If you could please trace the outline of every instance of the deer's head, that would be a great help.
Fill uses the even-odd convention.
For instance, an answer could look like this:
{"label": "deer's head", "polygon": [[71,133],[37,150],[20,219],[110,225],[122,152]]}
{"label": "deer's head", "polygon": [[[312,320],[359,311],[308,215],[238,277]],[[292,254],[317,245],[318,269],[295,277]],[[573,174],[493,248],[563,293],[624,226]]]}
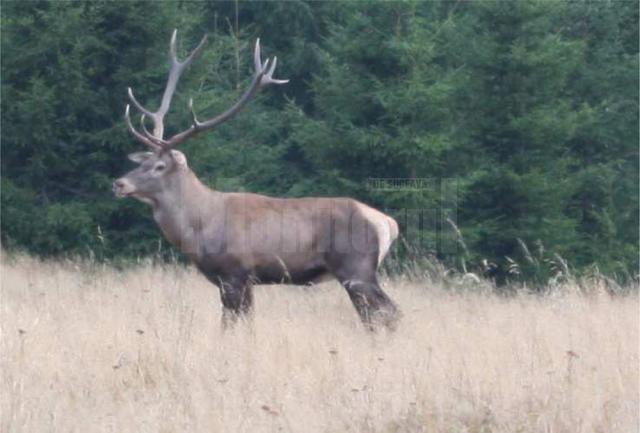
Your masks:
{"label": "deer's head", "polygon": [[126,197],[131,196],[146,202],[152,200],[154,196],[164,191],[170,190],[172,186],[177,184],[177,178],[186,172],[188,169],[186,158],[182,152],[175,150],[170,150],[166,152],[137,152],[128,155],[128,158],[139,165],[124,176],[114,181],[113,186],[114,194],[118,197]]}
{"label": "deer's head", "polygon": [[[272,77],[277,64],[277,57],[262,62],[260,52],[260,43],[257,39],[254,51],[254,75],[250,85],[236,103],[224,112],[206,121],[199,121],[193,109],[193,101],[188,102],[192,118],[191,127],[165,140],[164,136],[164,117],[168,110],[178,82],[182,73],[201,52],[206,41],[206,35],[185,60],[181,62],[177,59],[176,40],[177,30],[173,31],[170,44],[170,69],[166,86],[160,106],[155,112],[148,110],[136,99],[131,88],[128,88],[128,95],[131,102],[141,114],[140,123],[142,127],[138,131],[132,124],[130,114],[130,106],[126,105],[125,118],[129,130],[136,139],[150,148],[150,152],[139,152],[128,155],[130,159],[140,166],[113,182],[113,190],[116,196],[121,197],[132,196],[146,202],[152,202],[155,195],[170,191],[180,177],[189,171],[185,155],[173,148],[198,133],[213,128],[234,116],[248,103],[259,90],[271,84],[285,84],[289,80],[277,80]],[[149,131],[146,126],[146,118],[152,119],[153,131]]]}

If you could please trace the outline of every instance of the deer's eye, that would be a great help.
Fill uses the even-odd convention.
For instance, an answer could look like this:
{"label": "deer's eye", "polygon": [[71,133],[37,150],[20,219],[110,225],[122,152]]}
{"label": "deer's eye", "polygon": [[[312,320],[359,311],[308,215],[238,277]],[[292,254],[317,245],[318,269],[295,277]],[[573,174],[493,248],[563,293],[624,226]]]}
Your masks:
{"label": "deer's eye", "polygon": [[159,163],[161,164],[157,164],[154,168],[155,171],[159,172],[163,171],[166,167],[167,166],[163,163]]}

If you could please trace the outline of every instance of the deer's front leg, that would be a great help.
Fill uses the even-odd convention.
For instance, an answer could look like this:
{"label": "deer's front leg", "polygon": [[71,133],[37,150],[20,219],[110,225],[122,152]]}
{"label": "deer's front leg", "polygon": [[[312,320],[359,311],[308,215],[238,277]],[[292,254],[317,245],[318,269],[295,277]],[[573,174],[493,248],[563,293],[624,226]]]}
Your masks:
{"label": "deer's front leg", "polygon": [[222,280],[219,286],[221,299],[223,307],[222,322],[222,327],[227,328],[237,322],[238,318],[245,318],[249,317],[253,309],[253,296],[252,287],[248,277],[241,276],[234,277]]}
{"label": "deer's front leg", "polygon": [[241,317],[246,317],[251,313],[253,304],[252,283],[249,277],[250,273],[234,256],[226,254],[211,254],[200,258],[196,263],[199,270],[205,275],[208,280],[219,288],[222,305],[222,323],[224,329],[236,322]]}

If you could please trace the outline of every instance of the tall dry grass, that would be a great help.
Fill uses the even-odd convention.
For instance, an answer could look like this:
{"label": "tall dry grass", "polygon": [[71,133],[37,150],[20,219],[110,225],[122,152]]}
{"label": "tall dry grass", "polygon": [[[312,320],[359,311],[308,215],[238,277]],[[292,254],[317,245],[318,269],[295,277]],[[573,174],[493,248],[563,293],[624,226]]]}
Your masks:
{"label": "tall dry grass", "polygon": [[444,290],[441,281],[386,281],[385,285],[404,311],[404,318],[395,334],[369,334],[361,327],[344,291],[336,283],[311,288],[267,286],[257,288],[255,319],[223,334],[220,328],[220,306],[216,289],[190,268],[145,266],[123,271],[91,265],[48,263],[22,257],[2,264],[0,373],[1,432],[501,432],[627,432],[638,431],[639,379],[639,315],[637,294],[611,297],[595,283],[587,295],[568,283],[544,297],[524,294],[506,298],[493,295],[472,280],[465,291]]}

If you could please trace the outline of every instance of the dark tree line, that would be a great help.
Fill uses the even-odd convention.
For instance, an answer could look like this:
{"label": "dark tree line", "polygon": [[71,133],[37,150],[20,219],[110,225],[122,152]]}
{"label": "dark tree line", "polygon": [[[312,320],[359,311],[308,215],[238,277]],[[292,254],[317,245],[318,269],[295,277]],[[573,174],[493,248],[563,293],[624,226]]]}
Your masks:
{"label": "dark tree line", "polygon": [[204,54],[183,79],[167,119],[169,133],[185,128],[189,121],[187,102],[193,96],[197,112],[212,116],[234,101],[251,76],[251,43],[259,35],[268,55],[278,54],[280,76],[292,79],[289,85],[265,92],[241,116],[183,147],[192,167],[208,184],[224,190],[246,190],[284,196],[349,195],[394,213],[402,225],[413,254],[432,254],[452,264],[478,267],[484,259],[497,265],[497,275],[508,275],[511,259],[520,263],[523,277],[536,277],[541,263],[559,254],[578,270],[596,267],[602,272],[624,278],[638,274],[638,1],[526,1],[371,2],[182,2],[44,2],[4,2],[2,9],[2,242],[5,249],[21,248],[41,255],[94,254],[100,257],[133,257],[157,252],[160,238],[145,206],[132,200],[115,200],[110,192],[111,179],[129,169],[125,154],[140,148],[127,134],[122,115],[128,86],[134,87],[140,99],[157,102],[165,85],[167,43],[172,28],[178,28],[182,53],[193,47],[204,32],[211,36]]}

